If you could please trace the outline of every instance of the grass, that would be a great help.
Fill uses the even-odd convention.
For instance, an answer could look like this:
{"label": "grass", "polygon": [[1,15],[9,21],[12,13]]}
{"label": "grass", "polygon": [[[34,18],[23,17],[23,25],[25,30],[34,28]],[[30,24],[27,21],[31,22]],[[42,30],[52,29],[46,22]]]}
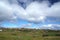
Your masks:
{"label": "grass", "polygon": [[60,36],[59,37],[58,35],[57,37],[56,34],[58,34],[59,32],[59,35],[60,35],[60,33],[60,31],[56,31],[52,30],[53,31],[49,30],[41,30],[37,29],[39,30],[33,29],[1,29],[4,31],[0,32],[0,40],[60,40]]}

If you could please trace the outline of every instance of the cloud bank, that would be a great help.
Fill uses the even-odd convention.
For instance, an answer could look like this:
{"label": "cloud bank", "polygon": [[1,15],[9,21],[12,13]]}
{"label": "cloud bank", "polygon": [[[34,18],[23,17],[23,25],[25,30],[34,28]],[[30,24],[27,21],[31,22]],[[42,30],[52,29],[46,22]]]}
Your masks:
{"label": "cloud bank", "polygon": [[60,30],[60,24],[50,24],[46,25],[43,25],[38,28],[40,29],[47,29],[56,30]]}
{"label": "cloud bank", "polygon": [[[31,1],[29,5],[25,7],[27,8],[25,9],[20,5],[19,4],[17,0],[1,0],[0,3],[0,17],[1,19],[0,20],[4,20],[7,19],[5,20],[10,19],[8,20],[12,19],[10,20],[18,18],[32,22],[38,22],[46,20],[46,17],[60,17],[60,2],[54,3],[51,7],[49,1],[41,1],[43,2],[33,1],[34,2]],[[20,0],[19,1],[23,3],[23,2],[29,4],[27,2],[29,1],[25,0],[25,1]],[[50,6],[50,7],[49,8],[49,6]]]}
{"label": "cloud bank", "polygon": [[2,22],[6,20],[10,21],[14,21],[18,19],[18,18],[24,20],[28,21],[29,22],[38,23],[43,22],[43,24],[46,20],[51,21],[53,21],[51,20],[48,20],[49,17],[53,18],[51,17],[55,17],[52,19],[56,18],[58,20],[53,20],[54,21],[59,21],[60,19],[60,2],[57,2],[52,5],[51,4],[48,0],[44,1],[46,0],[40,1],[42,0],[38,1],[40,0],[35,1],[37,0],[0,0],[0,22]]}

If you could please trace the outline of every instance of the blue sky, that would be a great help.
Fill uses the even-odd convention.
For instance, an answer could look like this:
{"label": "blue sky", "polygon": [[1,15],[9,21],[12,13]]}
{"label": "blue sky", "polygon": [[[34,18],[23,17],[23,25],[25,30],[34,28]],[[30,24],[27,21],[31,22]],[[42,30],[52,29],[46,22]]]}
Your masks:
{"label": "blue sky", "polygon": [[[11,28],[34,28],[45,29],[43,28],[50,29],[56,29],[60,28],[60,0],[0,0],[0,24],[2,27]],[[46,28],[46,26],[47,26],[47,27]]]}

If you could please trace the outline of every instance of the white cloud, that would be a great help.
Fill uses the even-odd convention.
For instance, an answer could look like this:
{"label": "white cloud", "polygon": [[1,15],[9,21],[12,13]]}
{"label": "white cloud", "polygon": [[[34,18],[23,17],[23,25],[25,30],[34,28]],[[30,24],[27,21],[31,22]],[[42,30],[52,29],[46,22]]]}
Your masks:
{"label": "white cloud", "polygon": [[[22,6],[21,8],[21,5],[19,5],[17,0],[9,0],[11,1],[7,0],[0,0],[0,20],[13,20],[18,18],[32,22],[41,22],[39,21],[44,22],[47,16],[58,17],[60,17],[60,2],[54,4],[50,7],[49,8],[50,3],[47,1],[40,2],[40,3],[36,1],[35,2],[31,2],[26,8],[25,10]],[[29,2],[26,0],[24,1],[23,2]],[[20,0],[20,1],[21,1],[22,0]],[[28,4],[29,3],[27,3],[27,4]]]}
{"label": "white cloud", "polygon": [[7,4],[6,6],[6,3],[2,2],[0,2],[0,19],[8,19],[13,17],[13,11],[12,8]]}
{"label": "white cloud", "polygon": [[[28,5],[26,9],[21,13],[17,13],[18,15],[16,16],[19,16],[19,17],[28,21],[33,22],[39,22],[44,20],[45,18],[45,14],[43,13],[47,12],[45,10],[48,9],[48,2],[44,3],[46,2],[39,3],[37,2],[33,2],[29,5]],[[46,8],[47,9],[45,9],[45,8]],[[21,11],[20,10],[20,12],[21,12]],[[21,14],[22,15],[20,15],[20,14]],[[22,16],[23,17],[21,17],[21,16]]]}
{"label": "white cloud", "polygon": [[43,25],[38,28],[42,29],[47,29],[56,30],[60,30],[60,24],[46,24],[48,25]]}
{"label": "white cloud", "polygon": [[[40,3],[35,1],[36,2],[32,2],[30,5],[29,4],[25,10],[26,13],[23,13],[27,15],[23,16],[23,19],[27,20],[31,22],[38,22],[43,21],[41,22],[45,21],[45,20],[47,16],[49,17],[53,16],[51,17],[60,17],[60,10],[59,12],[60,8],[59,10],[60,6],[59,8],[60,1],[59,3],[56,3],[50,7],[48,6],[50,5],[48,1],[44,1]],[[21,17],[20,15],[19,17]],[[57,5],[56,6],[56,4],[57,4]],[[20,14],[20,13],[19,12],[19,14]],[[17,16],[18,16],[18,15],[17,14]],[[42,18],[44,19],[41,19]]]}
{"label": "white cloud", "polygon": [[32,24],[30,23],[26,24],[22,24],[21,23],[20,28],[28,28],[32,26]]}
{"label": "white cloud", "polygon": [[60,2],[56,2],[58,3],[55,3],[49,8],[47,13],[49,14],[46,16],[58,17],[60,17]]}

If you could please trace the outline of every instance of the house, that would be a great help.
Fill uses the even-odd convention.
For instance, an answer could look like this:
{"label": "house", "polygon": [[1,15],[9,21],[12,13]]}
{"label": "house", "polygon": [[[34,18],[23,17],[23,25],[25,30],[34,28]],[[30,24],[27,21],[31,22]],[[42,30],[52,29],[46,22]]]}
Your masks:
{"label": "house", "polygon": [[0,29],[0,33],[2,30],[3,29]]}

